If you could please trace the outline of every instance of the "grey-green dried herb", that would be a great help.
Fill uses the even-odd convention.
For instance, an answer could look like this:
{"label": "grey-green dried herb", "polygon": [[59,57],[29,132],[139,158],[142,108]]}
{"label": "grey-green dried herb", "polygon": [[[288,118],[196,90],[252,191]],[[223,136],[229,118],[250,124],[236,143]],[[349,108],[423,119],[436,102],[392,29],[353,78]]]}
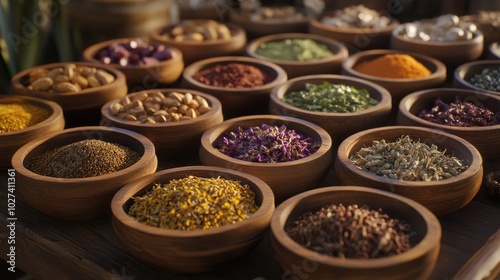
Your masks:
{"label": "grey-green dried herb", "polygon": [[469,78],[468,82],[474,86],[478,88],[496,92],[500,92],[500,67],[495,68],[491,67],[492,68],[484,68],[481,72],[476,74]]}
{"label": "grey-green dried herb", "polygon": [[304,90],[290,92],[283,97],[283,101],[295,107],[311,111],[326,112],[343,113],[354,112],[364,110],[376,105],[379,101],[371,97],[369,92],[364,88],[358,88],[342,84],[333,84],[324,80],[322,83],[318,84],[306,83]]}
{"label": "grey-green dried herb", "polygon": [[416,234],[406,222],[401,220],[392,218],[380,209],[374,211],[365,205],[361,207],[355,204],[345,206],[341,204],[334,204],[323,207],[315,212],[307,212],[284,229],[288,235],[299,244],[318,253],[341,258],[359,259],[378,258],[402,253],[415,246]]}
{"label": "grey-green dried herb", "polygon": [[155,227],[179,230],[190,230],[207,229],[236,223],[249,217],[258,210],[254,193],[248,185],[242,185],[240,181],[221,178],[205,178],[190,175],[184,178],[171,180],[166,184],[155,184],[150,192],[142,196],[133,198],[134,201],[128,212],[129,216],[144,224]]}
{"label": "grey-green dried herb", "polygon": [[454,156],[447,155],[445,151],[440,151],[437,146],[433,144],[430,146],[419,141],[414,141],[407,134],[394,142],[387,142],[384,140],[373,140],[371,146],[361,148],[355,155],[351,156],[350,161],[356,166],[361,169],[375,174],[384,177],[397,180],[408,181],[434,181],[448,178],[459,175],[469,167],[463,161]]}
{"label": "grey-green dried herb", "polygon": [[125,146],[100,140],[90,139],[92,140],[82,140],[50,150],[35,156],[27,162],[26,168],[35,173],[46,176],[61,178],[82,178],[99,176],[119,171],[132,165],[140,159],[141,155],[129,148]]}

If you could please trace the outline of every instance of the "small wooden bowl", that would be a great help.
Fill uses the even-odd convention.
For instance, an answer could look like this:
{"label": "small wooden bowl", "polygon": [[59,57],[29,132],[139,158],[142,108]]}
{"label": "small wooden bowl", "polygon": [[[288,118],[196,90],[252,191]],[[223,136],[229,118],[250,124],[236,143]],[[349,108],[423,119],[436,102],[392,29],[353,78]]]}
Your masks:
{"label": "small wooden bowl", "polygon": [[54,93],[29,90],[27,85],[30,72],[40,69],[51,69],[63,67],[69,63],[54,63],[36,66],[20,72],[13,76],[11,81],[13,93],[17,95],[29,96],[52,101],[60,105],[63,109],[66,127],[97,125],[99,121],[99,111],[102,106],[110,100],[123,97],[127,94],[127,87],[125,75],[121,72],[111,67],[90,62],[68,62],[80,66],[87,66],[102,69],[111,74],[115,77],[115,81],[109,84],[94,88],[88,88],[76,93]]}
{"label": "small wooden bowl", "polygon": [[339,41],[345,44],[351,53],[364,50],[381,48],[382,49],[389,48],[391,35],[394,28],[400,24],[396,19],[392,19],[390,24],[386,27],[377,29],[373,28],[341,28],[327,25],[321,22],[321,19],[312,19],[309,23],[309,33],[319,35]]}
{"label": "small wooden bowl", "polygon": [[498,42],[492,42],[488,47],[487,58],[493,60],[500,60],[500,47]]}
{"label": "small wooden bowl", "polygon": [[[143,135],[124,129],[95,126],[88,126],[68,129],[39,138],[24,145],[15,153],[12,159],[12,166],[16,171],[17,189],[23,201],[42,213],[59,219],[75,221],[90,220],[109,213],[109,204],[115,192],[129,182],[154,172],[157,167],[157,160],[153,143]],[[82,178],[59,178],[40,175],[31,171],[25,167],[25,163],[29,162],[33,157],[49,150],[86,139],[96,139],[119,144],[129,147],[142,155],[138,162],[122,170],[101,176]]]}
{"label": "small wooden bowl", "polygon": [[202,97],[206,99],[211,107],[210,111],[194,119],[185,121],[148,124],[135,123],[121,119],[111,114],[111,107],[121,99],[110,101],[103,106],[101,112],[102,117],[100,125],[124,128],[142,134],[151,140],[155,146],[156,153],[159,155],[167,155],[193,153],[198,153],[200,142],[200,138],[204,131],[210,127],[223,121],[222,108],[221,104],[218,99],[210,95],[198,91],[183,89],[151,89],[129,94],[131,97],[145,92],[148,93],[159,91],[166,94],[170,92],[191,93]]}
{"label": "small wooden bowl", "polygon": [[[260,241],[266,231],[274,211],[274,196],[268,185],[260,179],[245,173],[216,167],[200,166],[188,166],[164,170],[144,177],[128,184],[116,193],[111,203],[113,228],[116,234],[126,249],[137,258],[147,263],[182,273],[193,273],[207,271],[223,267],[228,261],[249,251]],[[152,183],[167,183],[171,180],[184,178],[190,175],[211,178],[220,176],[227,179],[238,180],[243,184],[247,184],[254,192],[259,209],[252,215],[243,221],[217,228],[187,231],[181,230],[172,230],[154,227],[143,224],[126,214],[133,202],[131,198],[143,195],[152,188]]]}
{"label": "small wooden bowl", "polygon": [[[172,52],[172,58],[153,65],[122,66],[118,64],[108,64],[108,65],[122,72],[126,76],[126,80],[130,90],[130,92],[157,87],[163,84],[171,84],[177,81],[181,75],[184,68],[183,53],[177,48],[169,46]],[[117,39],[113,39],[101,42],[91,45],[84,49],[83,54],[83,60],[103,65],[99,60],[95,58],[95,57],[99,51],[114,43],[126,43],[137,38],[121,38]]]}
{"label": "small wooden bowl", "polygon": [[477,127],[458,127],[438,124],[419,118],[418,115],[422,110],[432,108],[436,99],[439,98],[446,103],[454,102],[456,96],[460,97],[460,100],[464,100],[473,103],[481,103],[494,112],[500,112],[500,95],[495,95],[482,92],[462,89],[446,88],[436,88],[412,93],[403,98],[399,106],[399,110],[397,120],[397,125],[426,127],[450,133],[460,137],[472,144],[481,154],[484,161],[500,158],[500,150],[497,145],[500,141],[500,125]]}
{"label": "small wooden bowl", "polygon": [[[182,81],[183,87],[200,91],[215,96],[221,102],[224,116],[227,118],[253,114],[266,113],[269,102],[269,94],[274,87],[287,81],[287,75],[284,69],[273,63],[249,57],[231,56],[226,56],[222,57],[216,57],[198,61],[185,68]],[[270,82],[260,86],[249,88],[228,88],[212,86],[199,82],[192,77],[199,71],[221,64],[228,63],[239,63],[251,65],[260,69],[270,77]]]}
{"label": "small wooden bowl", "polygon": [[[204,132],[201,138],[200,157],[202,164],[241,171],[255,176],[263,180],[269,185],[278,201],[303,191],[313,188],[324,179],[331,165],[332,157],[332,143],[331,138],[325,130],[318,126],[309,122],[299,119],[290,117],[270,115],[251,115],[227,120],[208,129]],[[275,163],[265,163],[251,162],[230,157],[215,149],[214,146],[216,142],[223,134],[233,131],[238,127],[246,128],[252,126],[259,126],[265,123],[279,126],[284,124],[289,129],[293,129],[301,133],[314,139],[316,142],[321,144],[318,150],[314,153],[304,158],[295,161]]]}
{"label": "small wooden bowl", "polygon": [[[431,274],[437,261],[440,249],[441,227],[437,218],[423,206],[410,199],[383,191],[365,187],[347,186],[333,186],[308,191],[297,195],[285,201],[277,207],[271,221],[271,247],[273,255],[286,275],[291,277],[307,275],[311,279],[332,279],[332,275],[340,279],[427,279]],[[289,237],[285,230],[287,226],[303,214],[309,211],[316,211],[327,205],[340,203],[347,205],[351,204],[366,205],[373,209],[379,208],[392,217],[403,220],[409,224],[415,232],[418,243],[411,249],[403,253],[387,257],[370,259],[343,259],[318,253],[302,246]],[[300,270],[292,269],[297,266]]]}
{"label": "small wooden bowl", "polygon": [[[317,35],[304,33],[284,33],[265,36],[254,40],[248,44],[246,51],[247,55],[259,59],[272,62],[283,68],[286,71],[289,78],[308,75],[319,74],[335,74],[340,72],[342,62],[346,60],[348,56],[348,49],[340,42]],[[328,48],[334,55],[328,58],[301,62],[297,61],[289,61],[273,59],[260,55],[255,52],[261,44],[277,41],[287,40],[285,39],[310,39],[327,46]]]}
{"label": "small wooden bowl", "polygon": [[[422,204],[438,216],[443,216],[459,209],[469,203],[476,194],[481,186],[483,174],[483,160],[478,150],[471,144],[458,136],[435,129],[405,126],[386,126],[362,131],[348,137],[340,144],[335,162],[337,176],[341,185],[351,185],[366,186],[396,193],[414,200]],[[434,144],[442,151],[446,150],[447,154],[451,154],[462,160],[469,167],[459,175],[446,179],[426,182],[422,181],[406,181],[389,179],[360,169],[353,164],[350,160],[362,147],[371,146],[373,140],[385,140],[389,142],[395,141],[403,135],[407,135],[415,141],[419,140],[429,145]]]}
{"label": "small wooden bowl", "polygon": [[423,54],[434,58],[444,63],[451,70],[457,66],[464,63],[478,59],[483,54],[484,37],[481,31],[477,30],[471,40],[463,41],[441,42],[428,42],[417,40],[404,38],[403,36],[406,25],[402,24],[394,28],[391,37],[391,49],[410,52]]}
{"label": "small wooden bowl", "polygon": [[[161,29],[152,32],[150,36],[152,42],[156,42],[181,50],[183,55],[185,64],[187,65],[197,61],[213,57],[222,56],[237,55],[243,52],[247,41],[245,30],[239,26],[229,23],[225,23],[230,30],[232,35],[231,39],[223,40],[215,40],[196,42],[198,41],[187,41],[181,42],[170,39],[161,34],[175,27],[178,24],[173,24]],[[199,21],[201,25],[206,19],[201,20],[192,20],[195,21]]]}
{"label": "small wooden bowl", "polygon": [[[393,50],[369,50],[357,53],[349,57],[342,65],[342,74],[359,78],[373,82],[385,88],[391,93],[393,109],[397,109],[398,104],[403,97],[409,93],[420,90],[437,87],[444,83],[446,79],[446,68],[444,64],[437,60],[427,56],[419,54]],[[407,79],[401,79],[383,78],[364,74],[354,70],[355,65],[361,62],[374,59],[387,54],[407,54],[413,57],[431,71],[431,75],[423,78]]]}
{"label": "small wooden bowl", "polygon": [[481,73],[482,70],[488,68],[493,68],[500,69],[500,60],[481,60],[465,63],[457,67],[454,73],[453,82],[453,87],[472,90],[476,91],[480,91],[500,96],[500,91],[493,91],[479,88],[475,86],[468,82],[475,74]]}
{"label": "small wooden bowl", "polygon": [[7,168],[11,166],[12,157],[17,150],[25,144],[31,141],[39,138],[47,134],[60,131],[64,129],[65,122],[62,109],[57,103],[42,99],[25,96],[16,96],[6,95],[0,97],[0,104],[21,103],[26,103],[35,105],[48,110],[50,114],[48,118],[39,123],[21,130],[3,133],[0,133],[0,154],[2,155],[0,158],[0,168]]}
{"label": "small wooden bowl", "polygon": [[[390,93],[385,89],[378,85],[368,81],[352,77],[336,75],[313,75],[309,76],[303,76],[290,80],[283,84],[274,88],[270,96],[270,101],[269,112],[273,114],[289,116],[309,121],[316,124],[324,129],[329,133],[333,140],[334,145],[339,145],[342,140],[346,137],[356,132],[366,129],[381,125],[390,115],[392,103]],[[310,111],[293,106],[283,101],[284,96],[290,92],[304,90],[307,83],[318,84],[322,83],[324,80],[333,84],[343,84],[359,88],[364,88],[369,91],[371,97],[379,101],[379,103],[371,108],[356,112],[348,113],[331,113]]]}

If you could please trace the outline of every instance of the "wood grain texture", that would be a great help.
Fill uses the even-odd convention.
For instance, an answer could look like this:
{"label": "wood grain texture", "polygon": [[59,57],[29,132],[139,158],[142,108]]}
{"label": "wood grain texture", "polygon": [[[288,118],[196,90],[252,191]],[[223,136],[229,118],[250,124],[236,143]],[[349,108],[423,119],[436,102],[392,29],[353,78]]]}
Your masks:
{"label": "wood grain texture", "polygon": [[[352,185],[367,186],[393,192],[415,200],[428,208],[434,213],[439,216],[445,215],[457,210],[469,203],[480,189],[483,177],[483,161],[477,149],[469,143],[458,137],[435,129],[403,126],[388,126],[363,131],[352,135],[342,142],[339,147],[337,156],[335,160],[335,166],[339,180],[342,185]],[[422,142],[429,145],[435,144],[440,151],[445,151],[463,161],[469,167],[459,175],[437,181],[406,181],[389,179],[360,169],[350,162],[350,158],[354,155],[363,147],[371,146],[373,140],[384,140],[392,142],[407,134],[413,140]]]}

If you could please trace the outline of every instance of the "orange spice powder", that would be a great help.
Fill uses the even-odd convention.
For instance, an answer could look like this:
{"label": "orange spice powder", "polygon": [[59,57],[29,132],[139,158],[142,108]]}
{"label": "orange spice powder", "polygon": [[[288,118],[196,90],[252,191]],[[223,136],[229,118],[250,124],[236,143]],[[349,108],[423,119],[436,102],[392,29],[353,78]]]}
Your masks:
{"label": "orange spice powder", "polygon": [[354,70],[364,74],[384,78],[393,78],[401,79],[422,78],[431,75],[431,71],[410,55],[402,54],[388,54],[372,60],[362,62],[354,66]]}

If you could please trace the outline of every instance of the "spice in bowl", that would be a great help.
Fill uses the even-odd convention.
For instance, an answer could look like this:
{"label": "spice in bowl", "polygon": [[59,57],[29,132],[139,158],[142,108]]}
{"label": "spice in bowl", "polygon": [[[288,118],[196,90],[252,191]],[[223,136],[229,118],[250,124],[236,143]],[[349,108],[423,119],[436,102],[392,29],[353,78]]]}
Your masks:
{"label": "spice in bowl", "polygon": [[425,143],[411,139],[407,134],[392,142],[388,142],[383,139],[379,141],[373,140],[371,146],[364,147],[350,158],[351,163],[360,169],[386,178],[405,181],[435,181],[453,177],[458,175],[468,168],[462,161],[454,156],[447,155],[444,151],[439,150],[437,146],[433,144],[430,146]]}
{"label": "spice in bowl", "polygon": [[391,20],[390,18],[374,10],[368,8],[362,5],[356,5],[354,6],[350,6],[343,9],[335,10],[332,15],[326,15],[321,19],[321,23],[329,26],[343,28],[368,28],[379,29],[387,27],[390,24]]}
{"label": "spice in bowl", "polygon": [[150,226],[174,230],[203,230],[236,223],[248,218],[259,209],[255,201],[255,195],[248,185],[242,185],[240,181],[221,178],[205,178],[190,175],[184,178],[171,180],[166,184],[155,184],[151,190],[142,196],[133,198],[133,202],[127,214],[139,222]]}
{"label": "spice in bowl", "polygon": [[256,54],[272,59],[290,61],[310,61],[328,58],[334,55],[325,44],[314,41],[316,40],[306,39],[288,39],[260,44],[255,51]]}
{"label": "spice in bowl", "polygon": [[112,83],[116,79],[113,75],[104,70],[93,67],[71,64],[67,64],[63,67],[58,67],[51,69],[38,68],[29,73],[27,88],[30,90],[43,92],[58,93],[75,93],[90,88],[95,88]]}
{"label": "spice in bowl", "polygon": [[100,140],[91,139],[87,139],[68,144],[42,153],[31,158],[26,164],[26,168],[40,175],[61,178],[81,178],[94,177],[108,174],[122,170],[134,164],[140,159],[141,155],[129,148],[125,146]]}
{"label": "spice in bowl", "polygon": [[240,6],[241,10],[241,15],[254,22],[279,23],[294,22],[306,19],[306,15],[297,9],[293,6],[287,6],[289,5],[282,6],[270,7],[262,7],[260,1],[242,1]]}
{"label": "spice in bowl", "polygon": [[500,124],[500,112],[494,112],[487,108],[483,104],[479,102],[475,104],[471,102],[462,101],[458,96],[456,96],[454,102],[448,103],[443,102],[440,98],[436,99],[432,108],[428,109],[424,109],[418,113],[418,117],[431,122],[443,125],[465,127],[475,127],[496,125]]}
{"label": "spice in bowl", "polygon": [[411,79],[427,77],[431,75],[431,71],[421,63],[410,55],[404,54],[387,54],[371,60],[361,62],[355,65],[352,69],[364,74],[382,78],[403,79]]}
{"label": "spice in bowl", "polygon": [[308,212],[302,215],[285,228],[286,234],[295,241],[306,248],[321,254],[340,258],[355,259],[381,258],[406,252],[415,246],[416,233],[407,222],[391,217],[380,209],[374,210],[365,205],[360,207],[356,204],[347,205],[339,204],[330,204],[315,212]]}
{"label": "spice in bowl", "polygon": [[470,40],[474,38],[474,33],[477,29],[477,26],[473,23],[461,20],[457,15],[447,14],[448,15],[443,15],[431,20],[421,21],[417,21],[410,23],[406,23],[403,28],[400,35],[407,39],[416,40],[427,42],[453,42]]}
{"label": "spice in bowl", "polygon": [[210,111],[211,108],[206,99],[199,95],[189,93],[169,92],[166,95],[158,90],[157,92],[142,92],[126,96],[111,105],[110,110],[111,114],[116,117],[131,122],[151,124],[160,123],[175,122],[194,119]]}
{"label": "spice in bowl", "polygon": [[324,80],[321,84],[316,84],[306,83],[304,90],[290,92],[283,96],[283,101],[298,108],[313,111],[319,112],[342,113],[355,112],[367,109],[378,104],[377,100],[371,97],[369,92],[364,88],[358,88],[343,84],[333,84]]}
{"label": "spice in bowl", "polygon": [[264,123],[259,126],[255,126],[246,128],[238,127],[235,131],[224,134],[215,144],[215,148],[222,153],[234,158],[251,162],[266,163],[288,162],[304,158],[316,152],[319,146],[313,139],[302,134],[292,129],[288,129],[285,125],[278,126],[274,126]]}
{"label": "spice in bowl", "polygon": [[216,40],[225,40],[230,39],[232,35],[230,29],[227,25],[218,22],[214,20],[184,20],[165,31],[161,34],[167,38],[179,42],[187,42],[191,41],[198,42]]}
{"label": "spice in bowl", "polygon": [[482,89],[496,92],[500,92],[500,68],[498,67],[496,68],[487,68],[483,69],[480,73],[476,73],[475,75],[471,76],[467,82],[476,87]]}
{"label": "spice in bowl", "polygon": [[137,38],[123,43],[113,43],[97,52],[94,58],[105,64],[117,64],[121,66],[155,65],[163,61],[170,60],[173,56],[171,49],[161,44],[156,43],[152,44],[145,42],[141,39]]}
{"label": "spice in bowl", "polygon": [[201,83],[211,86],[227,88],[249,88],[261,86],[267,83],[269,78],[267,74],[257,67],[249,64],[239,63],[233,62],[235,63],[221,63],[199,71],[193,75],[193,79]]}
{"label": "spice in bowl", "polygon": [[36,105],[27,103],[8,103],[4,104],[0,104],[0,133],[6,133],[21,130],[39,123],[45,120],[50,116],[50,112],[46,109]]}

